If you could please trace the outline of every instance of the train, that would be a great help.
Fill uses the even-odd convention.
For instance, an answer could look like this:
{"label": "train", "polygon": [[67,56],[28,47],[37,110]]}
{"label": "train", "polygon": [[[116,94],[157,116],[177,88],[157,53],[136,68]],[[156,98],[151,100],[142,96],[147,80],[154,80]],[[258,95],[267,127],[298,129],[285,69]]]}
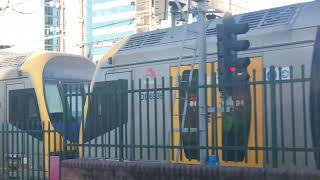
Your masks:
{"label": "train", "polygon": [[[66,154],[66,158],[73,158],[77,156],[75,150],[71,148],[65,148],[62,142],[78,142],[83,109],[82,106],[77,107],[72,107],[70,98],[65,98],[70,91],[77,91],[77,96],[73,96],[72,99],[78,99],[81,103],[86,95],[86,88],[92,77],[95,70],[95,65],[85,57],[63,53],[43,51],[22,54],[7,52],[0,52],[0,103],[1,141],[2,146],[0,151],[2,155],[1,160],[2,168],[8,167],[8,164],[14,159],[22,163],[22,166],[26,166],[34,171],[33,167],[38,167],[38,172],[41,169],[48,171],[49,156],[55,155],[58,156],[63,152]],[[66,130],[64,122],[66,116],[70,116],[68,125]],[[19,136],[22,131],[26,132],[26,136]],[[70,105],[69,108],[66,104]]]}
{"label": "train", "polygon": [[[238,54],[239,57],[250,57],[251,61],[248,71],[251,77],[250,81],[263,81],[267,86],[257,85],[256,89],[248,88],[249,102],[244,113],[245,120],[250,127],[245,129],[247,146],[254,146],[260,150],[245,150],[246,158],[240,153],[238,158],[225,159],[221,149],[216,150],[221,166],[262,167],[271,167],[275,161],[285,161],[278,167],[305,167],[306,162],[314,168],[320,168],[319,157],[312,149],[319,148],[319,109],[319,87],[318,83],[320,59],[320,1],[314,1],[242,14],[234,16],[236,22],[249,24],[250,31],[238,38],[249,40],[251,45],[249,49]],[[92,112],[101,117],[103,122],[112,124],[112,126],[100,126],[98,121],[88,115],[84,122],[83,143],[91,143],[108,144],[108,148],[99,148],[97,155],[103,154],[110,158],[119,158],[119,149],[115,148],[119,143],[119,136],[123,134],[126,150],[124,159],[145,160],[159,160],[175,163],[200,164],[199,157],[186,149],[180,150],[182,144],[200,144],[186,140],[197,141],[189,128],[189,132],[181,131],[181,121],[175,114],[182,114],[181,103],[178,93],[162,92],[162,87],[171,87],[177,85],[177,76],[185,77],[190,73],[194,55],[192,49],[195,49],[198,29],[197,24],[190,24],[186,36],[181,26],[135,34],[117,43],[99,62],[91,84],[91,91],[98,93],[114,87],[117,82],[124,83],[121,87],[129,93],[123,98],[126,105],[120,113],[122,120],[118,127],[116,121],[120,120],[114,117],[117,113],[112,106],[97,102],[97,107],[107,108],[106,113]],[[217,35],[216,25],[222,23],[222,19],[207,20],[207,80],[210,84],[217,67]],[[276,81],[280,78],[289,82],[283,86],[280,91],[277,86],[276,92],[283,94],[275,99],[276,115],[269,102],[264,102],[264,93],[270,93],[270,72],[273,66],[277,70]],[[218,128],[216,145],[220,147],[225,143],[221,141],[223,132],[221,118],[217,116],[216,124],[212,124],[212,119],[208,120],[208,127],[215,126]],[[306,89],[301,91],[301,84],[290,84],[290,81],[301,77],[301,72],[293,70],[304,66],[304,79],[310,79],[302,86]],[[306,148],[312,150],[297,152],[290,151],[289,155],[284,153],[281,147]],[[278,144],[283,143],[278,151],[262,150],[273,146],[274,141]],[[199,122],[191,107],[188,115],[195,124]],[[208,94],[208,104],[213,103],[211,99],[214,94]],[[198,66],[195,61],[194,73],[196,77]],[[209,130],[208,135],[209,143],[213,132]],[[182,48],[185,48],[184,53],[180,54]],[[185,47],[181,48],[183,40]],[[115,106],[116,101],[110,101]],[[196,99],[192,105],[196,106]],[[280,106],[284,106],[280,113]],[[182,56],[183,63],[179,62]],[[296,134],[292,134],[293,128]],[[255,69],[256,75],[252,74]],[[307,109],[302,113],[303,108]],[[180,94],[185,93],[180,90]],[[254,132],[255,127],[258,131]],[[280,123],[284,124],[282,128]]]}

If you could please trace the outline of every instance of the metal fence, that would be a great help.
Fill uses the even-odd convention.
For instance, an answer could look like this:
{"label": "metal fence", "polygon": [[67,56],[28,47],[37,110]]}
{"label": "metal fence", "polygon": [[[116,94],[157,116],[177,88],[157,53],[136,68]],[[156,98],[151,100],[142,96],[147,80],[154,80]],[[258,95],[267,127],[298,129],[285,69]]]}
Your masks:
{"label": "metal fence", "polygon": [[[217,82],[217,77],[214,71],[206,76],[207,84],[202,88],[206,89],[205,126],[204,132],[199,128],[198,113],[198,98],[197,72],[193,73],[192,81],[188,81],[188,71],[182,72],[182,77],[163,77],[159,79],[145,79],[133,80],[123,79],[111,81],[97,82],[94,87],[79,85],[63,85],[63,106],[64,112],[61,118],[60,124],[27,120],[22,123],[11,124],[7,123],[1,124],[0,134],[1,148],[1,174],[0,179],[45,179],[49,177],[52,163],[50,158],[55,155],[61,159],[88,158],[139,161],[156,161],[173,163],[200,164],[200,150],[205,150],[208,164],[223,166],[290,168],[315,169],[319,168],[320,149],[318,144],[319,138],[316,131],[318,115],[317,94],[312,84],[314,81],[303,67],[297,68],[277,68],[271,67],[258,72],[254,70],[250,74],[250,82],[240,81],[222,84]],[[199,144],[199,137],[201,132],[206,133],[206,144]],[[220,94],[227,89],[231,89],[229,97]],[[79,93],[86,88],[86,94]]]}
{"label": "metal fence", "polygon": [[[250,72],[251,78],[250,82],[240,81],[231,83],[219,84],[214,71],[206,77],[208,83],[203,87],[206,91],[206,100],[205,115],[207,120],[205,129],[206,137],[206,144],[199,144],[199,134],[203,131],[199,128],[198,113],[198,94],[197,75],[195,70],[193,80],[188,82],[188,71],[183,72],[179,78],[174,77],[157,79],[121,80],[96,83],[93,92],[89,92],[89,109],[84,128],[83,143],[74,146],[80,146],[82,157],[126,160],[163,161],[176,163],[199,164],[199,150],[206,150],[207,159],[218,158],[220,165],[225,166],[233,166],[290,168],[294,167],[305,168],[316,168],[319,162],[317,135],[312,127],[317,125],[314,109],[318,107],[310,107],[316,93],[312,94],[312,88],[310,74],[306,75],[304,66],[293,68],[294,67],[280,68],[271,67],[258,72],[254,70]],[[229,88],[232,95],[227,98],[219,93]]]}
{"label": "metal fence", "polygon": [[0,153],[1,151],[1,168],[0,179],[44,179],[46,176],[44,161],[45,160],[43,152],[43,136],[45,132],[41,130],[42,124],[32,122],[27,124],[17,124],[13,125],[9,123],[5,123],[1,124],[0,136],[1,148]]}

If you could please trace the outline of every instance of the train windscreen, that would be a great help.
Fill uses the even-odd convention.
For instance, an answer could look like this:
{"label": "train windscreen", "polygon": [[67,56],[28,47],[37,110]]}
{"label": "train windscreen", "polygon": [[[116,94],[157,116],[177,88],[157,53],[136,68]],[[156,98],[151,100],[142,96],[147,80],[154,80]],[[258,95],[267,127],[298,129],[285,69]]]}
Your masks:
{"label": "train windscreen", "polygon": [[83,117],[83,110],[88,84],[92,77],[95,70],[95,66],[92,63],[85,59],[80,57],[66,56],[59,57],[55,57],[48,62],[44,70],[43,75],[44,92],[48,114],[52,125],[55,131],[61,134],[64,138],[73,142],[78,142],[82,117]]}
{"label": "train windscreen", "polygon": [[[313,144],[314,148],[319,148],[320,146],[320,130],[319,132],[320,124],[320,113],[319,109],[320,105],[320,57],[320,28],[318,28],[318,31],[314,47],[313,59],[312,62],[311,74],[310,95],[310,112],[311,128]],[[316,151],[315,152],[315,156],[317,168],[320,169],[320,153]]]}

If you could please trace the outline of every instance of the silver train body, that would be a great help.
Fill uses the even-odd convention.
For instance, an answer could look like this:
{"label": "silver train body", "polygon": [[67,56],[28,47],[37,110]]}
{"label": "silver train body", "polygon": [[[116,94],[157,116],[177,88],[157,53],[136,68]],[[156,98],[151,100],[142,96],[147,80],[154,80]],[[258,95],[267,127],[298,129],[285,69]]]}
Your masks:
{"label": "silver train body", "polygon": [[[243,14],[235,17],[238,22],[250,24],[250,31],[239,39],[248,39],[251,44],[250,49],[238,55],[242,57],[259,58],[266,71],[272,66],[279,67],[292,73],[292,79],[301,78],[301,66],[304,65],[305,73],[305,78],[316,78],[311,76],[313,68],[319,69],[320,60],[319,55],[313,55],[320,51],[315,42],[320,40],[320,1],[304,3]],[[175,76],[172,72],[172,68],[178,66],[182,40],[186,38],[185,45],[191,48],[195,47],[198,28],[195,24],[191,24],[187,36],[184,36],[183,27],[178,27],[137,34],[130,37],[116,52],[107,54],[97,67],[93,83],[106,82],[121,79],[128,79],[128,89],[138,89],[140,78],[142,89],[147,87],[146,78],[149,78],[149,88],[161,87],[161,77],[165,77],[165,88],[170,86],[169,76]],[[306,100],[305,104],[307,111],[306,115],[307,123],[307,143],[303,137],[304,130],[302,106],[303,102],[301,84],[294,84],[294,109],[290,105],[290,84],[283,86],[283,96],[284,142],[286,146],[291,147],[293,142],[291,123],[294,116],[295,120],[295,147],[313,147],[311,127],[315,125],[310,122],[310,99],[314,99],[311,92],[312,83],[306,83]],[[150,99],[151,103],[149,109],[150,132],[147,134],[147,107],[146,100],[142,98],[142,144],[146,145],[149,137],[149,144],[154,145],[157,138],[158,143],[163,142],[163,137],[167,138],[164,145],[170,146],[170,109],[170,99],[169,92],[165,92],[165,110],[161,106],[162,100],[158,99],[157,130],[159,134],[155,134],[155,110],[154,99]],[[136,144],[139,144],[139,95],[135,92],[133,104],[129,94],[128,103],[128,131],[125,138],[128,144],[131,144],[134,138]],[[295,164],[292,153],[283,154],[279,150],[278,155],[278,160],[285,159],[285,163],[280,167],[305,167],[305,158],[310,166],[316,168],[315,156],[310,150],[306,159],[304,151],[296,153]],[[221,19],[207,21],[207,63],[213,63],[217,62],[217,50],[216,25],[221,23]],[[165,151],[152,149],[148,152],[147,148],[143,149],[142,154],[136,147],[135,160],[159,160],[170,161],[170,148]],[[271,109],[263,108],[262,113],[270,114],[263,121],[267,122],[268,129],[266,134],[269,138],[269,142],[265,141],[266,135],[263,141],[265,147],[271,147],[272,126],[270,117]],[[192,64],[192,51],[184,50],[183,57],[183,66]],[[109,143],[99,135],[97,142],[108,144],[115,143],[112,139]],[[272,152],[267,152],[262,155],[266,162],[266,156],[272,157]],[[102,135],[114,137],[116,133],[114,130],[109,133]],[[133,156],[132,151],[128,150],[127,155],[128,159]],[[133,139],[130,127],[136,129]],[[278,125],[280,127],[279,112],[276,116]],[[116,153],[114,149],[109,158],[114,158]],[[263,74],[263,69],[257,69],[257,74]],[[166,121],[166,128],[162,127],[162,119]],[[157,84],[154,86],[153,78],[157,78]],[[261,166],[268,167],[271,163],[265,163]],[[166,111],[165,117],[163,118],[162,110]],[[277,138],[280,144],[281,139],[280,134]],[[130,116],[134,114],[134,122]],[[265,105],[270,107],[270,101]],[[151,157],[146,158],[149,152]],[[278,101],[276,107],[280,107]],[[319,75],[314,72],[313,76]],[[279,135],[281,130],[277,129]],[[147,94],[142,93],[142,97]],[[291,65],[293,69],[289,70]]]}

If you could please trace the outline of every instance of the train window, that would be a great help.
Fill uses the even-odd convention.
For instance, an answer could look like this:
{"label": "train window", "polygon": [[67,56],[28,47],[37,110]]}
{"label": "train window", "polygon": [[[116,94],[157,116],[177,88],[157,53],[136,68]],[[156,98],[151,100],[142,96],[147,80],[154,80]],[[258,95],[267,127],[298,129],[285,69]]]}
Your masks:
{"label": "train window", "polygon": [[[53,114],[58,113],[63,113],[63,108],[58,87],[58,85],[54,83],[46,83],[45,86],[45,94],[47,95],[46,98],[47,103],[48,111]],[[55,118],[54,119],[55,121]]]}
{"label": "train window", "polygon": [[79,138],[80,127],[82,116],[83,108],[83,99],[85,99],[85,89],[82,87],[85,86],[81,83],[69,83],[62,85],[62,90],[63,94],[62,97],[65,98],[66,103],[67,107],[64,108],[67,109],[67,119],[66,123],[67,129],[72,129],[72,131],[67,131],[67,138],[77,142]]}
{"label": "train window", "polygon": [[42,132],[41,134],[42,127],[37,100],[35,94],[34,89],[21,89],[19,90],[11,90],[9,93],[9,122],[18,128],[26,131],[31,135],[39,139],[42,139]]}
{"label": "train window", "polygon": [[[249,134],[250,131],[251,113],[250,86],[249,83],[233,87],[232,108],[230,112],[223,112],[222,130],[223,128],[222,135],[222,143],[223,147],[233,147],[242,148],[246,149],[248,144]],[[223,150],[223,155],[222,159],[225,161],[229,161],[240,162],[244,160],[247,150]]]}
{"label": "train window", "polygon": [[128,92],[127,94],[128,86],[128,80],[113,80],[115,81],[96,82],[94,88],[93,95],[90,100],[89,109],[85,128],[85,134],[84,134],[86,141],[99,136],[103,134],[111,131],[117,128],[122,124],[126,124],[128,120]]}
{"label": "train window", "polygon": [[[250,125],[251,117],[251,106],[250,91],[249,84],[243,84],[234,88],[234,94],[233,101],[234,106],[231,112],[227,112],[223,113],[224,121],[223,119],[222,142],[223,147],[247,147],[249,136]],[[181,115],[179,119],[182,125],[183,117],[182,115],[184,110],[185,98],[188,97],[187,109],[185,115],[184,126],[182,130],[182,138],[184,149],[185,154],[187,159],[194,159],[199,160],[199,150],[192,148],[186,148],[189,147],[199,147],[199,139],[197,131],[199,126],[198,109],[198,93],[197,89],[198,81],[198,70],[194,70],[193,73],[191,83],[189,82],[190,70],[185,70],[182,74],[180,86],[179,101],[179,111]],[[222,159],[225,161],[234,161],[236,162],[243,161],[245,157],[246,150],[223,150],[223,155]]]}
{"label": "train window", "polygon": [[47,107],[50,119],[50,121],[56,131],[62,133],[63,131],[63,108],[62,101],[57,83],[53,82],[46,82],[45,85],[45,94]]}
{"label": "train window", "polygon": [[[198,70],[194,70],[193,73],[192,77],[191,86],[190,85],[189,78],[190,74],[190,70],[185,70],[182,74],[180,90],[179,107],[179,112],[183,113],[186,95],[188,95],[188,101],[187,108],[183,130],[182,138],[183,144],[184,146],[197,147],[198,147],[199,143],[199,139],[197,135],[197,131],[199,122],[198,115],[197,101],[198,93],[197,88],[196,88],[198,84]],[[184,148],[185,153],[187,158],[190,159],[199,159],[199,150],[192,148]],[[182,117],[184,116],[180,116],[180,124],[182,124],[183,119]]]}
{"label": "train window", "polygon": [[[67,139],[76,142],[79,140],[80,122],[81,124],[83,102],[82,101],[85,97],[84,93],[85,89],[82,83],[69,83],[71,84],[66,83],[62,85],[56,81],[45,81],[45,94],[48,111],[51,123],[56,131],[62,134]],[[65,125],[67,130],[65,132]],[[65,115],[65,109],[67,112]],[[73,129],[71,131],[67,129]]]}

